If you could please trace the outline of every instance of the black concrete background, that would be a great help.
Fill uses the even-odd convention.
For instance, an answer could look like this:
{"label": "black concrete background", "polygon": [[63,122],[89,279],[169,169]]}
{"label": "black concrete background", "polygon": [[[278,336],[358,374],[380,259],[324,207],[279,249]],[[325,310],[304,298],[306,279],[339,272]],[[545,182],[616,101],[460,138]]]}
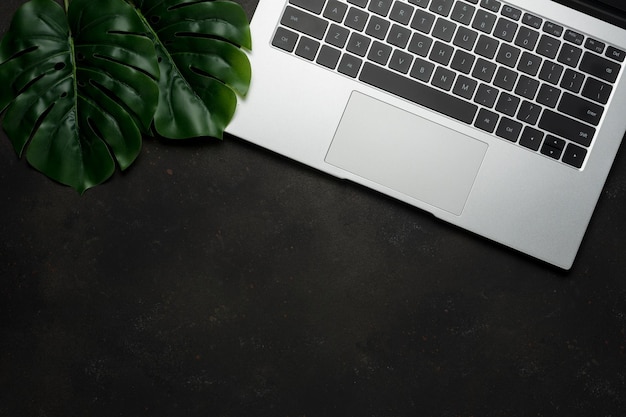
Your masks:
{"label": "black concrete background", "polygon": [[[332,178],[229,136],[222,142],[200,140],[173,142],[145,139],[143,153],[131,169],[81,196],[37,173],[16,156],[4,132],[0,140],[0,416],[410,416],[626,416],[626,261],[624,239],[626,232],[626,160],[623,152],[619,155],[573,269],[568,274],[438,221],[422,212],[362,188]],[[0,33],[4,33],[20,0],[1,0]],[[257,1],[242,2],[251,16]]]}

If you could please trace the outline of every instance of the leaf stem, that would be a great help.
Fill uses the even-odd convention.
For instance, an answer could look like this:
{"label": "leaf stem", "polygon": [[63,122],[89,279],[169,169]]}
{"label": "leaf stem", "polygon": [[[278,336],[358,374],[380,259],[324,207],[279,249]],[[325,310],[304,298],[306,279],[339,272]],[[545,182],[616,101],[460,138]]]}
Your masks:
{"label": "leaf stem", "polygon": [[69,0],[64,0],[65,10],[67,14],[69,7]]}

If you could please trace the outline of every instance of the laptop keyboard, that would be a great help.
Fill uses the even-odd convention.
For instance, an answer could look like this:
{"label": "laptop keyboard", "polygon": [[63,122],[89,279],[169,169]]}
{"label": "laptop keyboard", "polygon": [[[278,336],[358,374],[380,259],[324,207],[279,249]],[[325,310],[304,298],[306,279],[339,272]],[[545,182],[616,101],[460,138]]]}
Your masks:
{"label": "laptop keyboard", "polygon": [[575,168],[583,167],[622,66],[626,52],[556,23],[495,0],[288,0],[272,42],[274,46],[299,57],[388,92],[492,134],[504,140]]}

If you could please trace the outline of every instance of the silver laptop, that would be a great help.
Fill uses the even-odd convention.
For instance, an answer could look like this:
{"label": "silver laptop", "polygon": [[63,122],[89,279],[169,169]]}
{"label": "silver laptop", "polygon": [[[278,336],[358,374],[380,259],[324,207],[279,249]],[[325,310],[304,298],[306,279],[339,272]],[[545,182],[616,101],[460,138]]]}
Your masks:
{"label": "silver laptop", "polygon": [[626,81],[623,68],[626,55],[626,30],[620,26],[626,5],[620,1],[483,0],[260,0],[251,24],[254,49],[252,53],[253,77],[250,93],[240,104],[228,132],[339,178],[351,180],[424,210],[443,220],[564,269],[571,267],[626,129]]}

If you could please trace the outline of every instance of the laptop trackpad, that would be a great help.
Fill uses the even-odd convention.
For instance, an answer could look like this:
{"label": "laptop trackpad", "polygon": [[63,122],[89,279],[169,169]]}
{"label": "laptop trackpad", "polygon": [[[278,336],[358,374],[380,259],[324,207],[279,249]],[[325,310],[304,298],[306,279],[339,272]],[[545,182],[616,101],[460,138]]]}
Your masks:
{"label": "laptop trackpad", "polygon": [[461,214],[487,150],[487,144],[358,92],[353,92],[326,157],[326,162],[383,186],[457,215]]}

